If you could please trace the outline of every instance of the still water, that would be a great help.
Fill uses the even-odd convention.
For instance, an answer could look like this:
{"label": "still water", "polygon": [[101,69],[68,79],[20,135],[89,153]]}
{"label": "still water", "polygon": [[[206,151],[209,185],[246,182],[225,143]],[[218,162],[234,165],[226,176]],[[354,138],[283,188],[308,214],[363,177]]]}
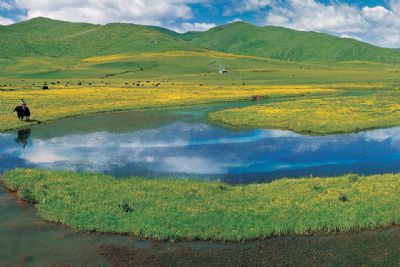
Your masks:
{"label": "still water", "polygon": [[207,108],[199,107],[185,110],[164,110],[99,114],[64,120],[23,130],[0,134],[0,172],[17,167],[45,168],[53,170],[64,170],[98,172],[114,175],[118,177],[138,176],[153,177],[182,177],[199,179],[218,180],[233,184],[241,183],[265,182],[284,177],[327,176],[349,173],[370,174],[400,171],[400,128],[383,129],[350,134],[322,136],[308,136],[280,130],[259,130],[231,129],[211,124],[206,121]]}

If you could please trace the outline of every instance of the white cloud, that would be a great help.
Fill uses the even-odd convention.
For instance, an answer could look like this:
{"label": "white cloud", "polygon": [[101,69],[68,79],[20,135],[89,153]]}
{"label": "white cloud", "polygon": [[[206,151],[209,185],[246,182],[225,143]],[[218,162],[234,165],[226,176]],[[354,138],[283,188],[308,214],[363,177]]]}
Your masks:
{"label": "white cloud", "polygon": [[378,23],[383,20],[389,15],[389,17],[392,13],[392,12],[381,6],[371,7],[366,6],[361,10],[361,14],[365,19],[370,21],[371,22],[376,22]]}
{"label": "white cloud", "polygon": [[9,18],[7,18],[0,16],[0,25],[9,25],[15,23],[15,21]]}
{"label": "white cloud", "polygon": [[358,32],[366,26],[366,21],[361,16],[358,9],[355,7],[344,4],[337,4],[325,5],[313,0],[289,0],[287,5],[282,6],[277,4],[272,4],[272,10],[267,14],[266,21],[269,24],[274,24],[277,22],[285,26],[302,30],[312,30],[325,31],[339,33],[345,33]]}
{"label": "white cloud", "polygon": [[198,31],[205,31],[216,26],[216,24],[212,23],[194,23],[185,22],[181,23],[181,28],[176,30],[179,32]]}
{"label": "white cloud", "polygon": [[19,8],[26,10],[27,14],[27,18],[32,18],[42,16],[56,19],[79,22],[85,22],[103,24],[113,22],[128,22],[142,24],[146,24],[162,26],[168,26],[174,24],[177,19],[190,19],[193,15],[190,4],[201,2],[205,2],[205,0],[165,0],[161,1],[155,0],[116,0],[112,1],[106,0],[61,0],[57,1],[49,0],[15,0],[15,4]]}
{"label": "white cloud", "polygon": [[282,26],[300,30],[325,32],[339,36],[350,37],[382,46],[391,47],[400,47],[400,0],[388,0],[389,9],[379,6],[370,7],[366,6],[362,8],[337,1],[334,1],[329,4],[323,4],[315,0],[286,0],[282,1],[274,0],[268,4],[269,10],[264,13],[264,24]]}
{"label": "white cloud", "polygon": [[15,5],[12,3],[11,3],[4,1],[0,1],[0,9],[10,10],[15,8]]}
{"label": "white cloud", "polygon": [[245,21],[239,18],[236,18],[228,22],[229,23],[240,22],[241,22]]}
{"label": "white cloud", "polygon": [[250,11],[260,11],[261,9],[270,5],[273,3],[273,0],[244,0],[240,1],[232,1],[229,6],[226,6],[224,11],[224,15],[227,16],[232,16],[233,14],[249,12]]}

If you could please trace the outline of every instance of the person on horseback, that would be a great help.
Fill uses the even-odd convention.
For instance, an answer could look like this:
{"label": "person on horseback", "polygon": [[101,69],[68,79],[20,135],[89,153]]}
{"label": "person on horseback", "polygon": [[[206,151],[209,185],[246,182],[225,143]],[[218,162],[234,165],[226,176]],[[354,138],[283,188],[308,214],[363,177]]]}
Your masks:
{"label": "person on horseback", "polygon": [[21,99],[21,101],[19,105],[21,107],[25,110],[27,106],[25,101],[23,100],[25,99]]}
{"label": "person on horseback", "polygon": [[28,121],[29,121],[31,113],[30,112],[29,108],[28,108],[24,99],[21,99],[21,101],[18,106],[17,105],[13,111],[13,112],[17,112],[18,118],[21,120],[25,119],[23,118],[25,117],[27,122]]}

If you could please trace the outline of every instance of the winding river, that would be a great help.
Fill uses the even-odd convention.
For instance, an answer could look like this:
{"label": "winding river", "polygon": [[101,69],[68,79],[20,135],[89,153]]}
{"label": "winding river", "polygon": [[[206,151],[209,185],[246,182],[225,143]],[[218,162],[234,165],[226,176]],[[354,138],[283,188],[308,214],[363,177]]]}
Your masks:
{"label": "winding river", "polygon": [[[265,182],[284,177],[327,176],[349,173],[369,174],[400,171],[400,128],[377,130],[343,135],[315,136],[302,135],[287,131],[231,129],[208,123],[207,118],[208,111],[223,108],[223,104],[208,107],[97,114],[62,120],[25,129],[0,134],[0,172],[17,167],[47,168],[57,170],[91,171],[112,174],[122,179],[129,176],[141,176],[159,178],[169,177],[218,180],[234,184],[242,183]],[[296,266],[301,265],[310,266],[344,264],[365,264],[386,265],[400,262],[400,227],[338,234],[316,234],[309,236],[289,236],[245,243],[181,242],[176,243],[132,240],[127,236],[105,235],[93,233],[77,233],[59,226],[44,222],[37,217],[32,206],[17,200],[11,193],[0,187],[0,266],[152,266],[156,265],[167,266],[226,266],[241,265],[262,266],[278,264]]]}
{"label": "winding river", "polygon": [[28,129],[0,134],[0,172],[17,167],[45,168],[55,170],[63,170],[101,172],[119,177],[138,176],[161,178],[166,177],[180,177],[197,179],[218,180],[233,184],[243,183],[266,182],[284,177],[332,176],[349,173],[368,174],[394,172],[400,171],[400,128],[383,129],[350,134],[321,136],[308,136],[280,130],[245,130],[224,128],[207,122],[206,117],[209,108],[196,107],[189,109],[110,113],[93,115],[64,120]]}

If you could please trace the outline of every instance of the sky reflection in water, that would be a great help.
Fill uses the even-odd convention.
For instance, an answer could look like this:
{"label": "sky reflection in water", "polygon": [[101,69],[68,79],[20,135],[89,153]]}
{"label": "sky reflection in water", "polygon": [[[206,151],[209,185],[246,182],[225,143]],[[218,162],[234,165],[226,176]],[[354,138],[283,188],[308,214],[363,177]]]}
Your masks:
{"label": "sky reflection in water", "polygon": [[282,177],[317,176],[338,175],[351,172],[365,174],[389,172],[396,172],[400,170],[400,128],[377,130],[353,134],[325,136],[305,136],[286,131],[272,130],[232,131],[200,123],[182,121],[144,130],[138,130],[126,133],[113,133],[106,131],[100,131],[48,138],[30,137],[30,131],[15,133],[0,134],[0,171],[16,167],[36,167],[60,170],[89,171],[108,173],[121,177],[134,175],[152,177],[190,177],[206,179],[219,179],[231,183],[244,183],[268,181]]}

